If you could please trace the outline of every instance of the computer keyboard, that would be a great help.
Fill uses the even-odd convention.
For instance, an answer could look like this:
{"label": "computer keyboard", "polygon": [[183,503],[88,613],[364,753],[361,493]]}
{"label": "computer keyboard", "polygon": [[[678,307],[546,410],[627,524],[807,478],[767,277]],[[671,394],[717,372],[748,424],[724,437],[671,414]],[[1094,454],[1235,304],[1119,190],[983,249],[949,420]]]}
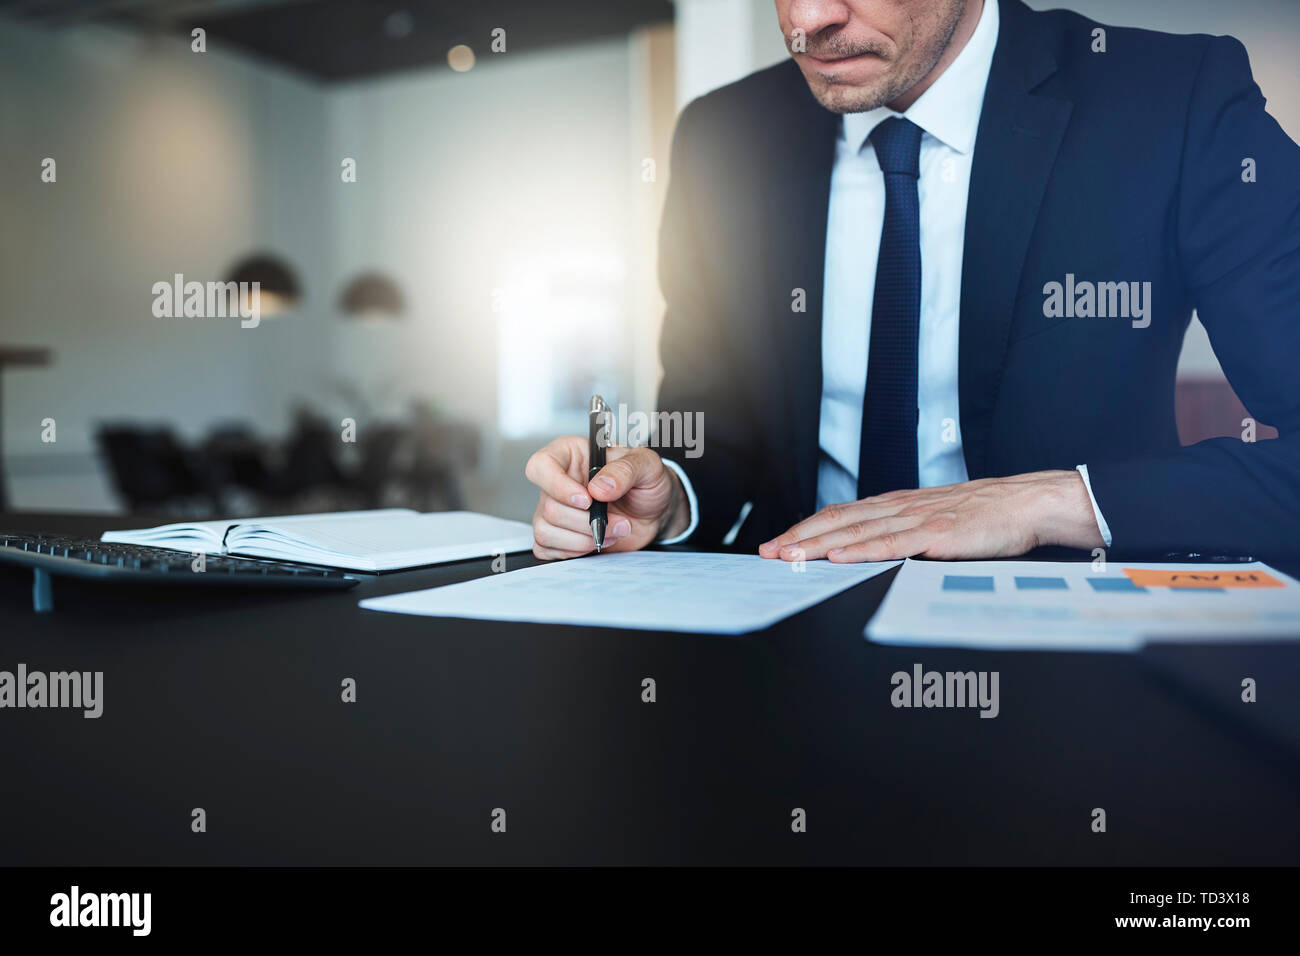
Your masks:
{"label": "computer keyboard", "polygon": [[360,580],[341,571],[267,560],[257,560],[209,554],[203,555],[201,561],[191,553],[154,547],[102,542],[94,539],[52,534],[0,532],[0,563],[21,565],[56,575],[125,583],[160,584],[202,587],[224,587],[341,589],[355,585]]}

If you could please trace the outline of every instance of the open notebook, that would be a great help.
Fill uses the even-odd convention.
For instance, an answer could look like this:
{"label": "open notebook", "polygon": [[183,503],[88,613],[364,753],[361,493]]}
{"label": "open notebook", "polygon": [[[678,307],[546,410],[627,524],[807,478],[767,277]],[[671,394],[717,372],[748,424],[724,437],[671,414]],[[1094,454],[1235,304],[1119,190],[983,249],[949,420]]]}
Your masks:
{"label": "open notebook", "polygon": [[365,511],[179,523],[148,529],[105,532],[101,541],[153,546],[189,552],[217,553],[314,564],[340,569],[379,572],[527,550],[532,547],[532,529],[528,524],[465,511],[421,513],[406,508]]}

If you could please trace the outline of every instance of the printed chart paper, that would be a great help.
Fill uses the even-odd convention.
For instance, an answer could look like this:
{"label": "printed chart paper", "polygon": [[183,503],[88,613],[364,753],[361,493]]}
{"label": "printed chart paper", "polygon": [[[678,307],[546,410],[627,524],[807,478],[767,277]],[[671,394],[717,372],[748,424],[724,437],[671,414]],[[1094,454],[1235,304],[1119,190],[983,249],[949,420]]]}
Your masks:
{"label": "printed chart paper", "polygon": [[1300,640],[1300,583],[1261,563],[1215,564],[1152,564],[1108,562],[1103,570],[1094,570],[1090,562],[1037,562],[1023,561],[951,562],[906,560],[880,608],[866,628],[866,637],[877,644],[960,647],[1002,650],[1136,650],[1149,641],[1218,642],[1245,640]]}

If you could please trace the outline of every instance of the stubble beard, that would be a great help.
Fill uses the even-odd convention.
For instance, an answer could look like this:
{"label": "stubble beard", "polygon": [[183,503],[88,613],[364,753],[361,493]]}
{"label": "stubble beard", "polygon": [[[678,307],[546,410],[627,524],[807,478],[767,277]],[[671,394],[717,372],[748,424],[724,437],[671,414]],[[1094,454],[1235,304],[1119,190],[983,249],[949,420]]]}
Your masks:
{"label": "stubble beard", "polygon": [[852,85],[839,81],[835,77],[814,71],[812,78],[805,75],[814,96],[823,108],[839,114],[870,111],[895,101],[927,76],[934,68],[949,46],[965,8],[962,0],[949,0],[941,11],[942,21],[939,29],[933,32],[930,39],[911,62],[900,67],[900,71],[887,73],[869,85]]}

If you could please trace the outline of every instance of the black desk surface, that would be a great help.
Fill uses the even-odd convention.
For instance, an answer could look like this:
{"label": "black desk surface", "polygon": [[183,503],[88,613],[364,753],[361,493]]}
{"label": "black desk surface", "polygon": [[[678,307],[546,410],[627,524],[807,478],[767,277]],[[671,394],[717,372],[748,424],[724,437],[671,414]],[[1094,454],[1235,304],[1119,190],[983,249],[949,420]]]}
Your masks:
{"label": "black desk surface", "polygon": [[[317,594],[119,590],[55,580],[55,612],[38,616],[30,608],[31,574],[0,566],[0,669],[103,671],[105,712],[97,721],[70,710],[0,710],[0,863],[53,865],[146,864],[1069,864],[1234,865],[1300,863],[1300,728],[1290,721],[1300,697],[1300,644],[1191,647],[1132,655],[979,652],[879,647],[865,642],[861,631],[894,574],[875,579],[759,634],[738,638],[433,619],[361,611],[360,598],[454,582],[489,573],[487,559],[372,578],[347,593]],[[974,709],[894,709],[889,675],[919,662],[927,669],[1000,671],[1000,716],[982,720]],[[5,514],[5,529],[83,533],[141,525],[141,520]],[[1247,675],[1259,681],[1258,703],[1240,702],[1240,683]],[[791,832],[792,809],[807,811],[807,833]],[[207,833],[191,832],[191,810],[206,810]],[[357,681],[357,703],[341,702],[341,681]],[[644,677],[657,681],[657,702],[640,699]],[[491,831],[493,809],[506,810],[506,834]],[[1107,812],[1107,832],[1091,832],[1095,807]]]}

